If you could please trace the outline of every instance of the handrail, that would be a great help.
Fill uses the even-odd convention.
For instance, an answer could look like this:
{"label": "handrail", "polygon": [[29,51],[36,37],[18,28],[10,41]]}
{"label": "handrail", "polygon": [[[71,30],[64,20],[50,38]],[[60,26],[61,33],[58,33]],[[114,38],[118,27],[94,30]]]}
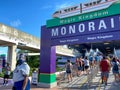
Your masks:
{"label": "handrail", "polygon": [[99,66],[97,65],[95,66],[89,70],[89,74],[88,72],[87,77],[88,88],[91,86],[92,82],[92,81],[95,77],[97,74],[99,70]]}

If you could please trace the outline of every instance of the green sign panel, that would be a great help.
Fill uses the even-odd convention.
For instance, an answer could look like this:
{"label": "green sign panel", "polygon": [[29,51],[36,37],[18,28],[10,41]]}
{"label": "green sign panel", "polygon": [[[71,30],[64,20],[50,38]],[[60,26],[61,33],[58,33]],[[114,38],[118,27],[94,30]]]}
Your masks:
{"label": "green sign panel", "polygon": [[110,6],[109,8],[97,11],[87,13],[78,15],[65,18],[59,19],[61,18],[56,18],[49,20],[47,20],[47,25],[46,23],[47,27],[51,27],[56,26],[67,24],[78,22],[88,20],[99,18],[108,16],[120,14],[120,1],[119,1],[115,3]]}

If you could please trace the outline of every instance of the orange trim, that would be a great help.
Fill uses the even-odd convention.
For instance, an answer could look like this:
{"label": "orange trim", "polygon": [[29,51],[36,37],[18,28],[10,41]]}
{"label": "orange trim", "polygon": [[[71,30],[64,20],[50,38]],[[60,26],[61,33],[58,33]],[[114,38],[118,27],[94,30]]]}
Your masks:
{"label": "orange trim", "polygon": [[99,4],[93,5],[86,7],[85,7],[81,9],[88,8],[89,7],[98,5],[106,3],[113,1],[116,1],[114,0],[109,0],[111,1],[104,2]]}

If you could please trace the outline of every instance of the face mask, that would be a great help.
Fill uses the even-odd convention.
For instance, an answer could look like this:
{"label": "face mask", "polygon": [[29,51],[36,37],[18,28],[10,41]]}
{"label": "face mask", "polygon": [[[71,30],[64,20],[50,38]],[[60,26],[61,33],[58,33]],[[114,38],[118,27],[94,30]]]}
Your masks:
{"label": "face mask", "polygon": [[20,59],[18,61],[18,65],[20,65],[24,63],[24,60]]}
{"label": "face mask", "polygon": [[25,62],[25,55],[24,54],[20,54],[18,60],[18,65],[20,65]]}

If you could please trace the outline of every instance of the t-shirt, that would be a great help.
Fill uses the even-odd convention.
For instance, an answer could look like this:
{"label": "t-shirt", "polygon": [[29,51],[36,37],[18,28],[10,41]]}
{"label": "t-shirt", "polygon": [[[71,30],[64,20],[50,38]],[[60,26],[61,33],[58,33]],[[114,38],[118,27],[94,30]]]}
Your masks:
{"label": "t-shirt", "polygon": [[99,57],[100,61],[104,58],[103,57],[101,54]]}
{"label": "t-shirt", "polygon": [[100,63],[100,68],[102,72],[108,72],[109,71],[110,65],[108,61],[106,60],[102,60]]}
{"label": "t-shirt", "polygon": [[93,60],[93,56],[90,56],[89,59],[92,63]]}
{"label": "t-shirt", "polygon": [[84,66],[89,66],[89,60],[84,60]]}
{"label": "t-shirt", "polygon": [[77,61],[76,63],[78,67],[81,67],[83,63],[81,59],[80,61]]}
{"label": "t-shirt", "polygon": [[10,68],[11,67],[7,66],[5,68],[5,75],[10,75]]}
{"label": "t-shirt", "polygon": [[97,62],[100,61],[100,57],[99,56],[95,56],[95,59]]}
{"label": "t-shirt", "polygon": [[25,75],[28,76],[30,71],[30,68],[26,62],[22,63],[24,64],[18,65],[17,66],[13,72],[13,81],[15,82],[19,81],[24,80],[24,77]]}

